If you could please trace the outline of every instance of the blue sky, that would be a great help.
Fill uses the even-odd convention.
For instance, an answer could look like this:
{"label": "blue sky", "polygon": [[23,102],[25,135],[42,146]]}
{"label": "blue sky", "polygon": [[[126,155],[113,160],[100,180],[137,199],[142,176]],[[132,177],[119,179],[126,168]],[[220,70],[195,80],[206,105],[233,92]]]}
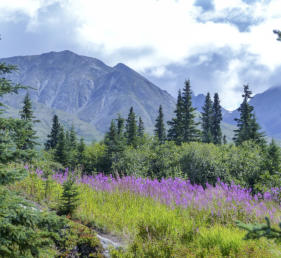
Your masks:
{"label": "blue sky", "polygon": [[276,41],[276,36],[272,33],[273,29],[281,29],[281,7],[280,0],[143,0],[24,0],[0,0],[0,32],[2,39],[0,43],[0,57],[37,54],[52,51],[70,50],[79,54],[95,57],[112,66],[120,62],[125,63],[145,76],[157,85],[175,96],[178,89],[183,87],[184,80],[190,78],[194,93],[219,92],[223,106],[230,110],[237,108],[241,100],[241,92],[243,84],[248,83],[254,93],[259,93],[273,86],[281,86],[281,43]]}

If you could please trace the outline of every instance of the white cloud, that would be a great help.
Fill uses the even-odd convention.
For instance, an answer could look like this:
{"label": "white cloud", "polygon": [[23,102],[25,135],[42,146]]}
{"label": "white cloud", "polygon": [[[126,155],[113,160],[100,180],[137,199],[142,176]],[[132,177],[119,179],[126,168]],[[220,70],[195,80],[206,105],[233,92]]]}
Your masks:
{"label": "white cloud", "polygon": [[[247,49],[251,55],[256,55],[256,62],[266,66],[273,71],[277,66],[281,65],[280,52],[281,44],[275,40],[272,30],[280,28],[281,20],[281,9],[280,0],[261,0],[250,5],[240,0],[214,0],[215,11],[206,12],[202,17],[202,8],[194,6],[194,0],[106,0],[0,0],[0,19],[13,19],[19,11],[31,18],[27,29],[36,31],[41,29],[37,22],[39,11],[54,3],[59,3],[65,15],[72,18],[77,26],[73,28],[75,32],[73,36],[79,46],[93,53],[99,51],[106,61],[113,65],[118,62],[123,62],[142,73],[149,69],[156,76],[168,76],[169,72],[165,67],[173,63],[184,64],[189,57],[196,55],[202,56],[198,63],[207,61],[201,53],[215,52],[219,49],[227,47],[238,53],[242,49]],[[239,76],[240,68],[247,69],[244,64],[248,65],[248,61],[234,58],[224,72],[218,72],[218,77],[221,78],[218,87],[225,98],[224,104],[229,108],[234,108],[241,100],[236,98],[234,88],[244,83]],[[249,31],[241,33],[235,25],[231,23],[231,10],[238,7],[241,13],[246,17],[263,21],[258,24],[251,26]],[[120,49],[153,49],[148,53],[141,55],[126,55],[122,58],[117,54]],[[213,18],[229,18],[228,22],[223,23],[213,22]],[[205,19],[204,23],[197,22],[199,16]],[[49,20],[55,23],[60,21],[58,16],[58,21]]]}
{"label": "white cloud", "polygon": [[56,2],[61,1],[59,0],[1,0],[0,3],[0,11],[1,9],[0,15],[0,19],[13,20],[15,19],[17,15],[15,14],[20,13],[26,15],[32,19],[35,19],[40,8],[43,8]]}

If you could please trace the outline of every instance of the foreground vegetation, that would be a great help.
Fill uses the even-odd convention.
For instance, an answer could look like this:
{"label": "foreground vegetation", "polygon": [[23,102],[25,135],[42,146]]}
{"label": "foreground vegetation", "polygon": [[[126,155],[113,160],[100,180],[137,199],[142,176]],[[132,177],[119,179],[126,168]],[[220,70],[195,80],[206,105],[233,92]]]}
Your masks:
{"label": "foreground vegetation", "polygon": [[[249,192],[237,186],[228,187],[221,182],[215,187],[209,186],[209,190],[205,190],[199,186],[193,186],[187,182],[179,179],[168,179],[160,182],[153,180],[129,177],[120,179],[99,175],[92,177],[76,178],[80,196],[80,203],[73,217],[84,224],[108,232],[113,232],[128,241],[128,250],[112,250],[112,257],[277,257],[281,255],[281,248],[273,242],[264,239],[244,241],[245,232],[236,227],[235,220],[239,219],[246,222],[262,221],[264,215],[272,214],[272,218],[277,220],[280,215],[280,206],[274,201],[275,195],[267,196],[268,200],[264,201],[260,198],[252,197]],[[62,188],[62,183],[68,178],[68,172],[53,175],[48,188],[46,188],[46,179],[44,179],[44,172],[40,170],[29,169],[29,177],[14,187],[35,201],[56,209],[59,205]],[[249,206],[256,207],[252,209],[246,207],[247,201]],[[211,196],[207,201],[203,196]],[[167,200],[166,196],[170,196],[170,200]],[[180,201],[176,199],[182,197]],[[255,215],[260,212],[259,216]]]}

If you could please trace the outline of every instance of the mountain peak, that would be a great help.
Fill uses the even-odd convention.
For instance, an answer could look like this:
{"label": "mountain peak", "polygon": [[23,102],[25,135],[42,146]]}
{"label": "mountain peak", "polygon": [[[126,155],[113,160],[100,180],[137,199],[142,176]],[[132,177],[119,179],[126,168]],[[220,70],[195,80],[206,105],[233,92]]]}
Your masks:
{"label": "mountain peak", "polygon": [[131,69],[131,68],[122,63],[119,63],[112,68],[119,71],[134,72],[135,72],[135,71]]}

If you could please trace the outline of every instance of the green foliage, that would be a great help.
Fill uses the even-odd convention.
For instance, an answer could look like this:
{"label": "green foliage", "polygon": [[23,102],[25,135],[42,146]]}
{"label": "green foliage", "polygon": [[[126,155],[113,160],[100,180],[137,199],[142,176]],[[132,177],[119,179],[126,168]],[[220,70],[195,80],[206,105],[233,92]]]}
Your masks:
{"label": "green foliage", "polygon": [[109,170],[107,162],[107,146],[103,143],[94,143],[90,144],[92,145],[86,146],[85,155],[85,160],[84,169],[85,173],[90,174],[92,174],[96,172],[103,172],[105,173]]}
{"label": "green foliage", "polygon": [[38,257],[55,244],[55,241],[60,239],[60,234],[66,223],[63,218],[54,217],[54,215],[42,213],[38,211],[27,202],[8,191],[1,188],[0,211],[0,257]]}
{"label": "green foliage", "polygon": [[166,138],[166,131],[164,123],[164,117],[162,107],[160,104],[158,116],[156,119],[155,128],[154,133],[158,140],[160,144],[163,144],[165,142]]}
{"label": "green foliage", "polygon": [[202,111],[201,116],[202,124],[201,122],[202,128],[202,142],[206,143],[210,143],[214,141],[213,136],[213,103],[210,96],[210,93],[208,92],[205,99],[205,103],[203,107],[203,113]]}
{"label": "green foliage", "polygon": [[143,145],[136,149],[131,146],[126,147],[124,151],[121,153],[115,155],[114,158],[112,165],[112,169],[115,174],[123,175],[123,176],[127,175],[144,176],[148,175],[150,167],[149,164],[149,154],[150,156],[149,148],[147,145]]}
{"label": "green foliage", "polygon": [[[222,135],[221,128],[222,114],[219,97],[218,93],[215,93],[214,97],[214,101],[212,109],[213,118],[212,121],[212,129],[213,143],[216,144],[221,144],[222,142]],[[224,137],[224,144],[226,144],[226,140]]]}
{"label": "green foliage", "polygon": [[68,161],[67,145],[66,141],[65,134],[63,127],[60,127],[59,136],[58,134],[58,139],[55,150],[54,157],[55,161],[60,162],[63,166],[67,166],[68,164],[69,159]]}
{"label": "green foliage", "polygon": [[181,91],[179,89],[177,100],[176,108],[174,112],[175,113],[175,117],[170,121],[167,122],[169,126],[167,138],[172,141],[176,142],[177,145],[180,145],[182,143],[183,139],[183,125],[184,127],[183,120],[183,103]]}
{"label": "green foliage", "polygon": [[126,121],[126,132],[127,144],[132,146],[135,147],[137,146],[137,131],[136,116],[133,110],[133,107],[131,107],[129,112],[128,117]]}
{"label": "green foliage", "polygon": [[235,121],[237,121],[237,125],[238,129],[234,130],[235,134],[234,138],[233,139],[237,146],[238,145],[245,141],[251,140],[257,143],[258,144],[263,145],[265,144],[264,135],[263,133],[259,132],[260,128],[260,127],[256,121],[255,115],[253,114],[254,108],[247,102],[250,100],[252,92],[249,90],[249,86],[248,85],[244,85],[244,94],[242,95],[243,99],[243,101],[238,110],[240,113],[240,118],[236,118]]}
{"label": "green foliage", "polygon": [[45,144],[45,148],[46,150],[53,149],[57,146],[58,141],[60,132],[60,128],[61,126],[59,122],[57,114],[53,116],[53,121],[52,125],[51,132],[47,137],[48,137],[48,139]]}
{"label": "green foliage", "polygon": [[216,183],[218,178],[222,179],[222,181],[230,182],[230,175],[228,169],[228,165],[227,160],[224,160],[224,150],[212,144],[191,143],[183,145],[182,155],[180,163],[182,164],[182,171],[190,180],[193,183],[204,185],[207,183],[214,184]]}
{"label": "green foliage", "polygon": [[179,145],[184,142],[198,141],[200,137],[200,132],[196,127],[200,124],[195,121],[195,111],[196,109],[192,107],[192,100],[191,102],[192,94],[190,84],[189,80],[185,82],[185,86],[182,95],[179,90],[175,113],[177,116],[167,123],[170,127],[168,131],[168,139],[175,141]]}
{"label": "green foliage", "polygon": [[183,109],[183,142],[187,142],[198,141],[200,138],[200,131],[196,127],[200,124],[196,122],[195,121],[195,111],[196,109],[192,107],[192,103],[191,98],[192,100],[192,95],[190,83],[190,80],[186,80],[188,81],[185,81],[185,86],[183,90],[182,98],[183,106],[182,111]]}
{"label": "green foliage", "polygon": [[79,194],[77,186],[75,184],[75,180],[70,175],[67,180],[63,183],[63,190],[62,195],[60,200],[60,204],[58,213],[61,215],[68,215],[72,216],[74,212],[78,205],[79,198]]}
{"label": "green foliage", "polygon": [[21,111],[20,110],[20,115],[21,119],[15,121],[15,130],[13,134],[13,138],[16,144],[18,150],[23,150],[21,158],[22,160],[30,162],[34,157],[36,153],[34,149],[36,145],[39,145],[37,141],[38,137],[36,136],[36,132],[33,128],[34,124],[40,122],[38,119],[37,121],[33,115],[32,106],[32,104],[28,94],[27,93],[24,99],[23,106],[23,107]]}
{"label": "green foliage", "polygon": [[83,166],[85,163],[85,154],[86,146],[84,142],[84,140],[85,139],[81,138],[79,143],[77,147],[77,164],[79,164]]}
{"label": "green foliage", "polygon": [[137,136],[141,138],[144,137],[144,129],[145,131],[144,127],[144,124],[141,117],[139,117],[138,125],[137,130]]}
{"label": "green foliage", "polygon": [[0,188],[1,190],[1,186],[8,185],[13,183],[26,177],[27,175],[27,173],[25,169],[13,168],[9,168],[0,163]]}
{"label": "green foliage", "polygon": [[280,243],[281,241],[281,223],[279,224],[279,228],[276,228],[272,227],[270,222],[269,218],[266,217],[265,220],[266,220],[266,224],[246,224],[239,221],[237,223],[238,227],[239,227],[248,231],[248,232],[245,237],[246,240],[253,239],[258,239],[264,237],[269,239],[273,239]]}

